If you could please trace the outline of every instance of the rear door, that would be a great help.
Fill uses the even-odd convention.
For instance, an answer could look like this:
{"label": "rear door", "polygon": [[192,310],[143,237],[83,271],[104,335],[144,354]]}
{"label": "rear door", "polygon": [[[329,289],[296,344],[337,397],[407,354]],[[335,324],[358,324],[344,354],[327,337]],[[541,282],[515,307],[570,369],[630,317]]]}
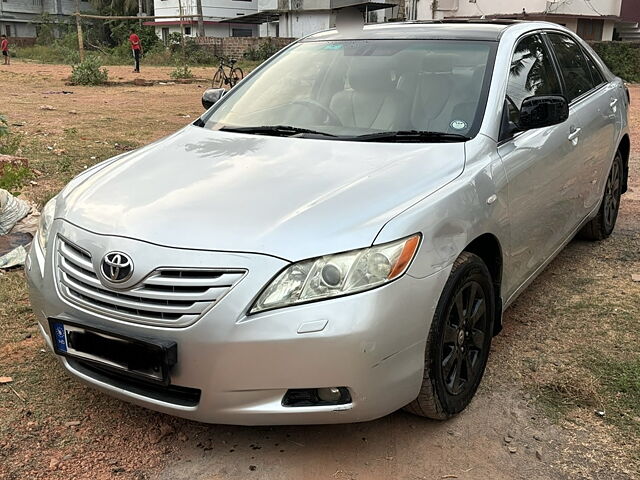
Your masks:
{"label": "rear door", "polygon": [[581,120],[575,112],[571,113],[568,120],[559,125],[519,132],[515,128],[519,120],[519,111],[524,99],[535,95],[563,95],[561,81],[548,46],[540,32],[522,38],[515,47],[511,62],[505,102],[504,118],[498,152],[502,159],[508,179],[511,252],[509,256],[509,275],[505,277],[508,296],[529,278],[562,243],[568,236],[578,193],[575,172],[581,161],[581,156],[578,152],[579,141],[574,140],[581,126]]}
{"label": "rear door", "polygon": [[565,92],[570,105],[571,114],[579,118],[580,131],[576,138],[579,142],[578,148],[581,154],[581,158],[574,171],[577,182],[578,201],[574,213],[573,223],[576,228],[582,220],[598,206],[616,146],[616,115],[619,111],[616,85],[607,82],[595,63],[573,38],[567,35],[556,32],[548,32],[548,38],[553,49],[564,84]]}

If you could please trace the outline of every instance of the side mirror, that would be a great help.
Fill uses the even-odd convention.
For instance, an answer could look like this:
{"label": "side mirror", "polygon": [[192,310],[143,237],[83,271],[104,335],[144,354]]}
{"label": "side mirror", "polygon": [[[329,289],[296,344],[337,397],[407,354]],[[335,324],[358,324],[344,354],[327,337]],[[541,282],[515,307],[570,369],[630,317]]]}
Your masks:
{"label": "side mirror", "polygon": [[214,104],[219,101],[226,92],[225,88],[219,88],[215,89],[211,88],[205,91],[202,96],[202,104],[206,111]]}
{"label": "side mirror", "polygon": [[556,95],[548,95],[546,96],[535,96],[529,97],[524,100],[520,109],[520,116],[518,126],[518,130],[527,130],[545,127],[560,124],[567,120],[569,115],[569,108],[567,100],[564,96]]}

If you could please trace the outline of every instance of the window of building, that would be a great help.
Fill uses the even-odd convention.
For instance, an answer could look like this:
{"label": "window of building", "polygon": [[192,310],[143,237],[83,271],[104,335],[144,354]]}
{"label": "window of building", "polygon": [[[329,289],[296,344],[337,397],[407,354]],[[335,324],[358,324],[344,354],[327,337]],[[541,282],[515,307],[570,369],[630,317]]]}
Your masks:
{"label": "window of building", "polygon": [[507,86],[507,106],[510,121],[517,125],[519,119],[520,109],[524,100],[529,97],[539,95],[562,95],[559,78],[551,60],[547,47],[540,34],[536,34],[525,38],[518,44],[513,55],[510,66],[509,78]]}
{"label": "window of building", "polygon": [[251,37],[253,32],[252,29],[238,28],[233,28],[232,31],[232,36],[235,37]]}
{"label": "window of building", "polygon": [[570,37],[560,34],[550,33],[549,38],[555,51],[561,71],[565,81],[566,95],[569,102],[589,91],[595,86],[588,63],[580,47]]}
{"label": "window of building", "polygon": [[578,19],[577,28],[577,34],[582,38],[586,40],[602,40],[602,36],[604,24],[604,20],[594,19]]}
{"label": "window of building", "polygon": [[189,25],[188,27],[184,27],[184,34],[187,35],[191,35],[192,31],[192,29]]}
{"label": "window of building", "polygon": [[12,32],[11,25],[6,25],[5,28],[5,33],[7,37],[11,37],[12,36]]}
{"label": "window of building", "polygon": [[169,28],[167,27],[162,27],[161,31],[162,39],[163,42],[165,46],[167,46],[169,41]]}

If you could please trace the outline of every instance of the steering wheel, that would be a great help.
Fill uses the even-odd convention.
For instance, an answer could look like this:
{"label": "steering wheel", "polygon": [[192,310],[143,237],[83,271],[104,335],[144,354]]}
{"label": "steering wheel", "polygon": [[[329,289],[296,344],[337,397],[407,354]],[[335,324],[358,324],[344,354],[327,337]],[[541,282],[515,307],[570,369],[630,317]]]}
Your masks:
{"label": "steering wheel", "polygon": [[290,104],[297,104],[309,107],[312,107],[323,112],[336,126],[343,126],[341,121],[335,113],[320,103],[314,100],[310,99],[305,99],[301,100],[295,100]]}

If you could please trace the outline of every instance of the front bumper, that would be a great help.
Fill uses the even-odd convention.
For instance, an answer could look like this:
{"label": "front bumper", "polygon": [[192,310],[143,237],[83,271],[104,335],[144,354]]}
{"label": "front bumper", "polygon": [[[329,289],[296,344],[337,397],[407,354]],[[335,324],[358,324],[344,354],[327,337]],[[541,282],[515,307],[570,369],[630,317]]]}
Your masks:
{"label": "front bumper", "polygon": [[[133,258],[161,259],[162,266],[209,266],[247,269],[248,273],[220,302],[190,326],[165,328],[109,318],[67,303],[60,295],[56,286],[52,246],[48,248],[46,261],[34,241],[26,263],[33,308],[48,346],[52,348],[47,318],[53,317],[99,328],[117,329],[121,334],[176,341],[178,345],[178,361],[171,373],[171,385],[200,392],[197,402],[189,404],[111,380],[72,361],[59,357],[60,362],[73,376],[116,397],[151,409],[202,422],[251,425],[335,423],[365,421],[386,415],[414,400],[421,386],[426,338],[437,302],[449,272],[449,267],[427,278],[417,279],[407,275],[383,287],[354,295],[247,316],[245,312],[262,288],[287,262],[265,255],[183,250],[158,246],[129,239],[96,235],[56,219],[50,237],[60,234],[76,243],[104,253],[115,249],[129,252]],[[283,407],[282,399],[288,389],[332,387],[347,386],[353,399],[350,404],[333,406]]]}

